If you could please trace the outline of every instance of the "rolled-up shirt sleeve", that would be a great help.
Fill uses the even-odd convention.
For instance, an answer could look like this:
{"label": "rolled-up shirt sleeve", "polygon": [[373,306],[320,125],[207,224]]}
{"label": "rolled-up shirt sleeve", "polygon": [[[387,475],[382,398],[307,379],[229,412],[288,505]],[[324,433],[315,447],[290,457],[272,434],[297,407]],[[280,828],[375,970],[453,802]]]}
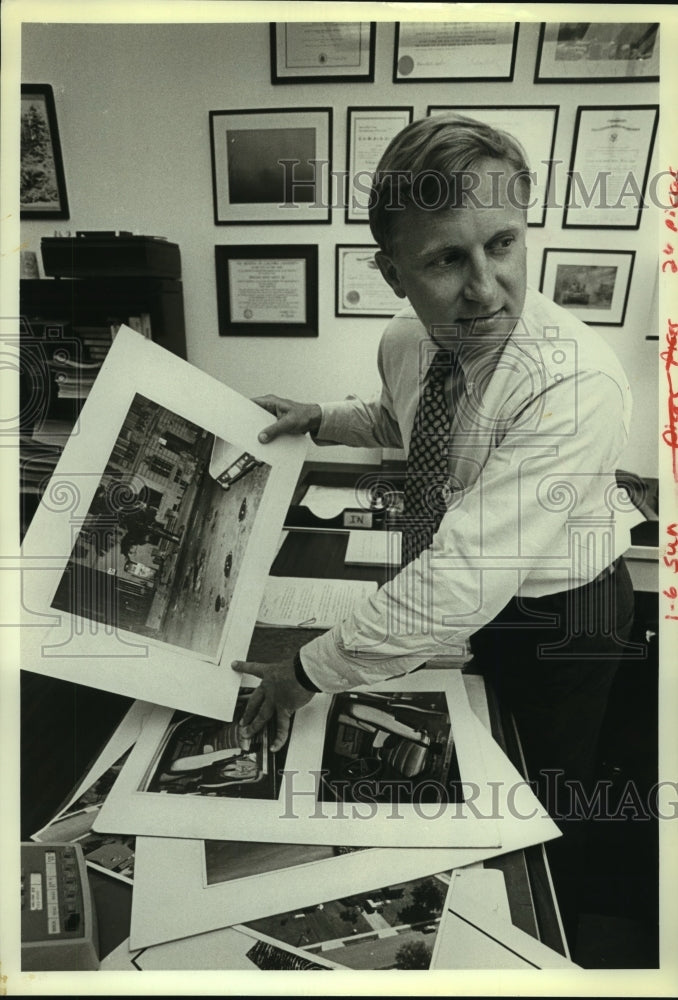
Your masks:
{"label": "rolled-up shirt sleeve", "polygon": [[[543,593],[569,589],[592,580],[612,559],[603,537],[614,530],[613,505],[608,501],[616,462],[627,440],[623,401],[617,384],[600,371],[573,375],[577,385],[577,411],[574,423],[571,411],[572,385],[554,384],[524,406],[489,457],[475,482],[464,492],[455,494],[430,547],[339,624],[301,649],[301,660],[305,671],[320,690],[335,691],[380,681],[412,671],[433,656],[455,652],[473,633],[492,620],[518,591],[530,597],[530,574],[538,574]],[[598,532],[599,540],[591,546],[591,531]]]}
{"label": "rolled-up shirt sleeve", "polygon": [[384,380],[383,363],[383,342],[379,349],[378,367],[382,382],[381,392],[371,400],[365,401],[356,396],[348,396],[344,401],[321,404],[322,417],[319,429],[313,437],[314,443],[321,445],[339,444],[357,447],[402,447],[402,439],[390,392]]}

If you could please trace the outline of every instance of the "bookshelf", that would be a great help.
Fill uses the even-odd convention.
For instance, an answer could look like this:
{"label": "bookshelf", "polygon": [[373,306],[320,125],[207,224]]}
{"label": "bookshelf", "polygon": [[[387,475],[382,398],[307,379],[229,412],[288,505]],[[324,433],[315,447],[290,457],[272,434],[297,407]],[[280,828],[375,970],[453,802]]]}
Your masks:
{"label": "bookshelf", "polygon": [[186,347],[182,283],[178,278],[118,274],[113,275],[21,279],[20,287],[21,333],[20,412],[20,449],[21,531],[23,537],[94,380],[121,324],[125,324],[182,358],[186,358]]}

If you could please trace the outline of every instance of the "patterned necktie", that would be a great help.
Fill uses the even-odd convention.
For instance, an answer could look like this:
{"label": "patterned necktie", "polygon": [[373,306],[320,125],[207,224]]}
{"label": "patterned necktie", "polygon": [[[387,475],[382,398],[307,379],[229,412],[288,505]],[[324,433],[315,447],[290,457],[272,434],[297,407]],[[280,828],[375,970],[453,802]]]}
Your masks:
{"label": "patterned necktie", "polygon": [[401,566],[405,566],[429,546],[446,510],[449,491],[449,474],[448,467],[451,419],[448,399],[445,392],[445,378],[457,366],[450,349],[439,349],[433,357],[418,404],[409,449],[404,490],[402,550]]}

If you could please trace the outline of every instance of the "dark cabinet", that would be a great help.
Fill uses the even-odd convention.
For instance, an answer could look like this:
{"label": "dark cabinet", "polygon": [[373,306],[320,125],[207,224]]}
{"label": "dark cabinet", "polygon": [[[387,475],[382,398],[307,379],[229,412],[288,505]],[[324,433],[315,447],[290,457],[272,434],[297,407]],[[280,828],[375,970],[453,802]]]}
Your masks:
{"label": "dark cabinet", "polygon": [[186,347],[182,283],[178,278],[116,275],[69,278],[25,279],[21,281],[20,303],[21,319],[20,410],[21,480],[21,528],[23,536],[76,421],[89,390],[121,324],[129,326],[181,358],[186,358]]}

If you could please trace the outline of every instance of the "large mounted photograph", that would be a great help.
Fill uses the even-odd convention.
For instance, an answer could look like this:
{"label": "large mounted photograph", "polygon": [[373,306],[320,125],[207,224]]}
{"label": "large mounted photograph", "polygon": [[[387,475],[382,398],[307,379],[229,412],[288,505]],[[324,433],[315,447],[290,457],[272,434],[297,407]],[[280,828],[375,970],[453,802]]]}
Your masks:
{"label": "large mounted photograph", "polygon": [[215,224],[256,224],[326,223],[330,221],[331,199],[332,108],[310,107],[306,108],[213,111],[209,112],[214,216]]}
{"label": "large mounted photograph", "polygon": [[261,243],[246,245],[221,245],[215,247],[215,257],[219,331],[220,336],[295,336],[318,337],[318,246],[310,244],[284,244],[274,245]]}
{"label": "large mounted photograph", "polygon": [[20,215],[22,219],[69,219],[69,210],[53,90],[49,84],[21,84],[20,167]]}
{"label": "large mounted photograph", "polygon": [[540,291],[588,324],[596,326],[623,326],[626,312],[636,251],[612,251],[604,250],[588,251],[546,248],[544,252],[540,282]]}
{"label": "large mounted photograph", "polygon": [[37,571],[24,573],[25,668],[149,701],[223,718],[231,716],[240,679],[229,667],[231,660],[245,658],[284,517],[301,465],[304,448],[290,438],[284,447],[262,446],[256,437],[268,419],[265,410],[130,329],[120,327],[24,539],[24,556]]}
{"label": "large mounted photograph", "polygon": [[432,81],[513,81],[519,26],[516,22],[439,22],[434,20],[426,22],[400,22],[396,24],[393,76],[393,83],[408,83]]}
{"label": "large mounted photograph", "polygon": [[559,83],[574,82],[601,83],[616,83],[657,82],[659,78],[659,23],[613,22],[555,22],[541,24],[534,82]]}
{"label": "large mounted photograph", "polygon": [[558,105],[542,105],[536,106],[518,105],[429,105],[427,115],[458,115],[474,119],[506,132],[515,137],[523,147],[531,174],[532,183],[527,218],[528,226],[541,228],[545,225],[548,196],[554,152],[559,109]]}
{"label": "large mounted photograph", "polygon": [[373,82],[376,26],[375,22],[294,22],[272,23],[270,27],[271,62],[271,80],[272,84],[322,82]]}
{"label": "large mounted photograph", "polygon": [[[501,847],[501,838],[492,811],[479,817],[478,803],[489,805],[483,757],[463,682],[458,672],[419,671],[350,695],[319,695],[296,713],[288,742],[273,755],[265,730],[258,739],[244,739],[237,723],[245,701],[239,699],[231,731],[216,734],[208,719],[181,720],[162,707],[153,713],[101,811],[95,830],[161,836],[171,830],[173,836],[323,845],[415,847]],[[177,722],[193,731],[209,731],[209,735],[176,740]],[[400,810],[402,821],[393,821],[393,808]],[[465,805],[469,793],[473,795],[473,809]]]}
{"label": "large mounted photograph", "polygon": [[237,442],[222,440],[191,421],[137,393],[126,414],[51,604],[54,608],[182,648],[216,662],[224,629],[243,560],[272,467],[261,458],[253,456]]}

